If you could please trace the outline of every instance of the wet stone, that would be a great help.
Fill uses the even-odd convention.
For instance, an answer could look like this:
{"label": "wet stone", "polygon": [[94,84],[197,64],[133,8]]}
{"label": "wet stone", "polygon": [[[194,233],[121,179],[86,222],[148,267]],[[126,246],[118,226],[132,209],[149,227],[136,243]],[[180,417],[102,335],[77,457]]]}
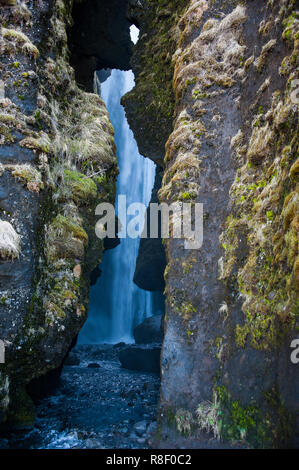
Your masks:
{"label": "wet stone", "polygon": [[[0,449],[9,448],[13,449],[20,448],[70,449],[74,448],[85,449],[122,449],[149,448],[150,437],[155,429],[160,382],[158,374],[127,370],[122,367],[117,357],[117,352],[112,345],[107,346],[79,345],[71,351],[69,358],[76,357],[81,361],[78,365],[64,366],[59,385],[54,394],[40,401],[37,407],[37,418],[35,428],[29,433],[23,432],[0,439]],[[96,363],[98,367],[94,368],[89,366]]]}

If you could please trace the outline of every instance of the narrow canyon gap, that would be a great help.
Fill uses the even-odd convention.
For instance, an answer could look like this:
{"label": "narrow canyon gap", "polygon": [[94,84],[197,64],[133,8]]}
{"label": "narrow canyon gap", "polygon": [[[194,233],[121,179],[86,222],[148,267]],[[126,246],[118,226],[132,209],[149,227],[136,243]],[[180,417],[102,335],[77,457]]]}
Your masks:
{"label": "narrow canyon gap", "polygon": [[[90,300],[90,308],[87,322],[80,333],[78,343],[83,344],[109,343],[114,344],[122,341],[128,343],[134,342],[133,329],[146,318],[156,314],[162,314],[164,306],[163,294],[159,292],[151,292],[140,289],[133,281],[134,274],[140,241],[140,238],[132,239],[128,237],[123,239],[117,247],[104,253],[103,260],[100,268],[102,272],[95,285],[91,287]],[[138,202],[142,203],[147,207],[150,201],[152,189],[154,185],[156,166],[152,161],[139,155],[138,149],[133,134],[128,125],[123,107],[120,103],[121,97],[134,87],[134,76],[132,71],[122,71],[114,69],[108,79],[101,86],[101,95],[107,107],[115,132],[115,139],[119,169],[116,198],[120,195],[126,195],[127,207],[132,203]],[[138,41],[138,29],[133,25],[131,29],[131,36],[134,43]]]}

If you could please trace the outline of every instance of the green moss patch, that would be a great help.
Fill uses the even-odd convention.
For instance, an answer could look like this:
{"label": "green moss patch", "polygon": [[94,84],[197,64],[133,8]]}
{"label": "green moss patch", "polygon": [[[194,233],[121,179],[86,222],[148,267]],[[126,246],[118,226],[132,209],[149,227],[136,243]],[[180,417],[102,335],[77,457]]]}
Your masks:
{"label": "green moss patch", "polygon": [[85,175],[76,171],[69,170],[65,170],[64,173],[65,177],[64,184],[71,194],[71,197],[75,203],[82,204],[87,204],[91,200],[96,198],[97,194],[97,187],[93,180]]}

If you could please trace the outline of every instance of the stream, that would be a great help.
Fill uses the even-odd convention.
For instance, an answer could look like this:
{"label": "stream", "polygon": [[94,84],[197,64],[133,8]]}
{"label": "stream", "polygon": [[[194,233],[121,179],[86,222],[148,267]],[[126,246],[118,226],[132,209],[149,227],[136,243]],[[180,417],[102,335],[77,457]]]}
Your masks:
{"label": "stream", "polygon": [[15,432],[0,438],[0,449],[104,449],[149,448],[156,429],[156,423],[157,405],[160,381],[158,375],[154,374],[131,371],[122,368],[117,356],[118,350],[123,346],[115,347],[108,345],[85,345],[74,348],[69,359],[81,363],[74,365],[64,365],[59,385],[54,394],[41,400],[37,406],[37,415],[35,427],[29,431]]}

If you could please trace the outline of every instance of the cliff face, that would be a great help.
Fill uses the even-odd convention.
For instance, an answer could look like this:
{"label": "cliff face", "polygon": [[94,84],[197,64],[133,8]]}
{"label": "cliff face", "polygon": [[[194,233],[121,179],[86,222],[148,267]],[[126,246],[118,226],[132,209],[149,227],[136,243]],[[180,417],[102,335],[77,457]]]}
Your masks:
{"label": "cliff face", "polygon": [[[162,392],[160,406],[160,430],[158,445],[176,442],[180,432],[189,443],[200,441],[207,432],[228,442],[240,441],[245,445],[257,447],[298,445],[298,365],[292,364],[290,343],[297,336],[298,322],[298,140],[298,101],[295,90],[298,77],[298,14],[293,0],[228,2],[223,0],[174,2],[148,0],[145,4],[145,14],[140,20],[140,39],[133,58],[136,86],[124,99],[127,115],[141,150],[147,156],[161,163],[165,143],[165,172],[159,196],[161,201],[200,202],[204,204],[204,242],[201,250],[185,251],[182,240],[165,240],[168,264],[165,272],[166,288],[166,305],[165,336],[162,354]],[[171,104],[174,93],[175,107]]]}
{"label": "cliff face", "polygon": [[133,44],[130,38],[130,23],[127,17],[128,5],[133,1],[125,0],[103,0],[99,1],[89,0],[74,2],[72,13],[73,23],[68,31],[70,49],[71,53],[71,63],[75,69],[77,82],[89,91],[93,91],[93,76],[95,70],[114,68],[125,70],[130,70],[130,59],[132,54]]}
{"label": "cliff face", "polygon": [[[161,360],[162,376],[158,446],[188,444],[199,446],[212,435],[243,446],[274,447],[298,445],[298,365],[292,364],[290,343],[298,334],[298,200],[298,94],[295,90],[298,78],[298,18],[294,0],[248,0],[244,2],[220,0],[128,0],[77,3],[74,8],[71,0],[33,3],[14,0],[0,0],[2,25],[0,35],[1,66],[0,71],[0,337],[5,343],[5,364],[0,364],[0,424],[22,427],[33,423],[34,409],[26,390],[32,381],[59,367],[87,316],[90,273],[96,268],[104,247],[94,234],[94,207],[101,201],[113,201],[117,168],[112,128],[103,102],[98,96],[78,88],[70,62],[74,65],[78,83],[91,92],[91,74],[97,67],[126,68],[131,54],[128,27],[132,21],[141,28],[140,37],[132,61],[137,86],[122,101],[142,154],[152,159],[165,170],[159,195],[160,201],[204,203],[204,242],[201,250],[185,251],[184,240],[164,240],[167,258],[165,336]],[[136,272],[147,264],[141,249]],[[108,43],[101,42],[94,29],[99,26]],[[159,289],[162,284],[158,267],[162,254],[155,263]],[[111,46],[115,30],[121,30],[119,42]],[[71,60],[68,56],[68,44],[72,51]],[[157,289],[150,282],[145,288]]]}
{"label": "cliff face", "polygon": [[32,424],[35,412],[26,390],[27,383],[60,365],[86,318],[87,314],[90,272],[98,265],[104,246],[95,236],[94,207],[101,201],[113,201],[117,169],[113,132],[104,103],[98,96],[79,89],[68,61],[66,28],[71,22],[72,1],[38,2],[34,3],[2,0],[0,44],[1,56],[0,125],[1,129],[0,196],[0,339],[5,342],[5,364],[0,364],[0,422],[21,427]]}
{"label": "cliff face", "polygon": [[141,29],[138,43],[137,43],[132,61],[136,84],[135,88],[128,94],[123,97],[122,102],[125,107],[128,120],[138,143],[139,150],[141,154],[154,160],[157,164],[162,165],[165,151],[165,143],[171,132],[174,107],[174,94],[172,84],[173,71],[172,56],[175,51],[178,32],[176,26],[181,14],[189,0],[175,0],[168,2],[162,1],[150,0],[139,2],[142,8],[136,10],[136,6],[131,13],[132,21],[136,16],[136,22]]}

